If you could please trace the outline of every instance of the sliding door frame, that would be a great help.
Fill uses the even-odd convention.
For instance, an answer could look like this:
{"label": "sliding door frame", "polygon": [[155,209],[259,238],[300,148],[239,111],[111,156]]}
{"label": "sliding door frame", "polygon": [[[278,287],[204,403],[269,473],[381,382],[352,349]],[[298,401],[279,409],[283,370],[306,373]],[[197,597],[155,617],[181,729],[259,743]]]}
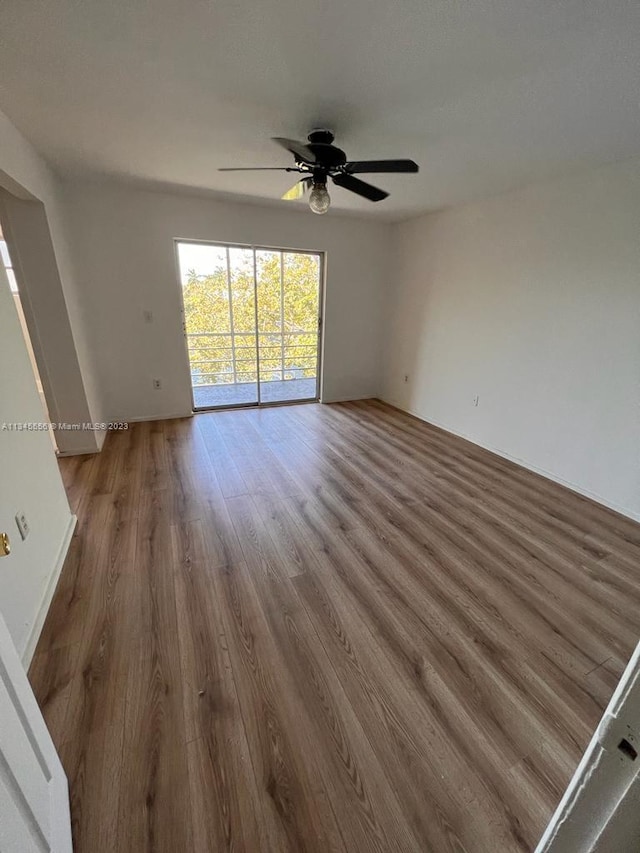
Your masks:
{"label": "sliding door frame", "polygon": [[[174,259],[180,298],[181,318],[185,356],[190,388],[192,412],[196,413],[241,408],[270,407],[305,403],[319,402],[321,398],[323,363],[325,298],[326,254],[324,250],[305,249],[205,240],[194,238],[174,238]],[[213,246],[226,250],[228,264],[228,250],[234,248],[251,251],[253,258],[253,271],[257,378],[257,401],[253,402],[222,405],[196,409],[191,374],[183,290],[180,268],[179,246],[182,242],[197,245]],[[260,389],[260,370],[258,314],[258,302],[256,256],[258,251],[267,251],[291,254],[316,255],[319,260],[316,371],[316,393],[314,398],[309,398],[281,401],[265,402],[261,400]],[[281,274],[281,294],[284,295],[284,282]],[[284,322],[284,313],[280,314]]]}

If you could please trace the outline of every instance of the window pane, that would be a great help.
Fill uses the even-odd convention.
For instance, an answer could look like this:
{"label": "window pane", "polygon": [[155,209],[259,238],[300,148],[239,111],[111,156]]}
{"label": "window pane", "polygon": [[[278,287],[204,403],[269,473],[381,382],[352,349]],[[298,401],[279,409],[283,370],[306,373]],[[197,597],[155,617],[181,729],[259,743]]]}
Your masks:
{"label": "window pane", "polygon": [[285,330],[296,332],[314,332],[317,328],[319,288],[319,259],[317,255],[298,253],[283,253],[283,273],[285,320]]}
{"label": "window pane", "polygon": [[247,330],[255,330],[255,301],[253,251],[245,248],[229,247],[229,267],[232,298],[235,358],[237,382],[255,382],[257,378],[257,358],[255,350],[255,337],[252,333],[246,334]]}
{"label": "window pane", "polygon": [[258,319],[258,328],[261,333],[281,331],[281,252],[261,250],[256,252],[256,279],[258,295],[259,314]]}

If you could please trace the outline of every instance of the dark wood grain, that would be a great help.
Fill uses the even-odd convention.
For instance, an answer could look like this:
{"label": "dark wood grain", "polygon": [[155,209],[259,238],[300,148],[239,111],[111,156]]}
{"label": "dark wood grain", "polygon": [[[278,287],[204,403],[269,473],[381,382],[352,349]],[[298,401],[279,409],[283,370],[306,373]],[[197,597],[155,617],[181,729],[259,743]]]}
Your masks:
{"label": "dark wood grain", "polygon": [[69,776],[76,853],[191,853],[371,853],[508,853],[533,849],[584,750],[636,642],[640,627],[640,526],[574,493],[378,401],[205,413],[190,419],[136,424],[128,431],[109,435],[100,456],[61,460],[62,475],[79,522],[29,675]]}

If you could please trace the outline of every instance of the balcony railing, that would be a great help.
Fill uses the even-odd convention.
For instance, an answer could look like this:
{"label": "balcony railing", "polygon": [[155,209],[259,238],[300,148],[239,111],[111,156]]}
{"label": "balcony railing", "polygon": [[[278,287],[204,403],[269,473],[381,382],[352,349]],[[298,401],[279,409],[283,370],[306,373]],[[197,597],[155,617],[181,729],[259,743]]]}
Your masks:
{"label": "balcony railing", "polygon": [[192,382],[192,386],[257,382],[259,364],[260,382],[316,377],[317,367],[318,343],[317,330],[289,332],[260,332],[258,336],[258,352],[256,352],[256,332],[202,333],[187,334],[187,340]]}

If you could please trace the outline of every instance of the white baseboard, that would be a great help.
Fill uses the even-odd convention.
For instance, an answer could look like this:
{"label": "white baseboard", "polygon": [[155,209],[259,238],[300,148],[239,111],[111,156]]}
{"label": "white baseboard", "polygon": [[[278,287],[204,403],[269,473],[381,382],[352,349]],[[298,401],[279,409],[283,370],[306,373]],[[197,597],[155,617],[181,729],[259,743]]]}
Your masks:
{"label": "white baseboard", "polygon": [[56,455],[59,458],[63,458],[81,455],[95,454],[100,452],[101,447],[97,448],[94,444],[90,447],[82,447],[75,449],[71,451],[58,451]]}
{"label": "white baseboard", "polygon": [[482,443],[469,435],[453,429],[449,426],[433,419],[429,419],[412,410],[400,405],[389,398],[378,397],[380,400],[422,421],[467,441],[535,473],[572,491],[612,510],[632,520],[640,522],[640,513],[634,511],[607,499],[598,494],[580,486],[540,467],[526,460],[521,459],[491,445]]}
{"label": "white baseboard", "polygon": [[23,667],[27,670],[31,662],[57,585],[77,522],[77,515],[71,515],[52,571],[48,581],[35,619],[31,627],[26,644],[21,656]]}
{"label": "white baseboard", "polygon": [[324,404],[328,404],[346,402],[354,402],[366,400],[381,399],[378,394],[372,394],[374,393],[363,396],[353,396],[353,395],[342,397],[321,398],[320,402]]}
{"label": "white baseboard", "polygon": [[179,419],[193,417],[194,413],[192,410],[187,412],[181,412],[173,414],[165,414],[115,418],[111,419],[111,422],[116,423],[125,423],[148,422],[172,419]]}

